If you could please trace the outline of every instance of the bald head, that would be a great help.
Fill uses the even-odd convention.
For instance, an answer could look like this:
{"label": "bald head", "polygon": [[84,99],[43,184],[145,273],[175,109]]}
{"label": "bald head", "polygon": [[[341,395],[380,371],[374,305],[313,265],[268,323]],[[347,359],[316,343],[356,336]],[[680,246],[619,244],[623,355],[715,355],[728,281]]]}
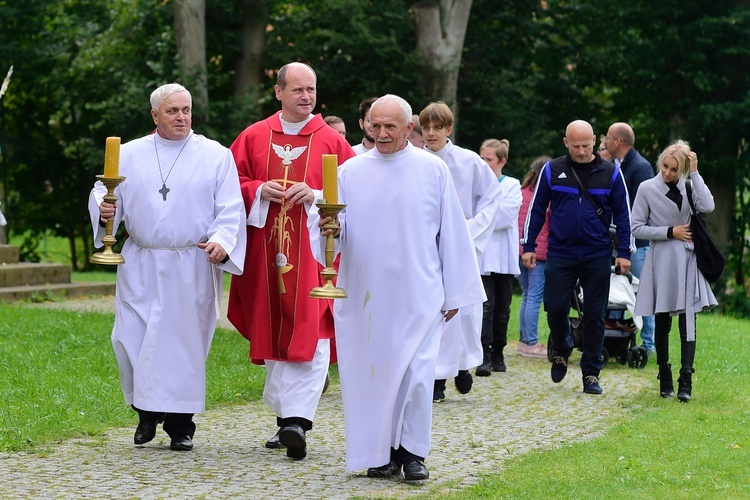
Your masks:
{"label": "bald head", "polygon": [[593,151],[596,140],[592,127],[588,122],[581,120],[576,120],[567,125],[564,141],[565,146],[568,150],[573,161],[577,163],[590,163],[594,158]]}
{"label": "bald head", "polygon": [[621,122],[615,122],[609,128],[607,134],[605,147],[612,157],[622,160],[631,148],[634,146],[635,138],[633,130],[627,123]]}
{"label": "bald head", "polygon": [[293,62],[285,65],[280,68],[277,74],[277,80],[276,84],[282,89],[286,87],[290,73],[293,74],[305,77],[311,77],[316,83],[316,74],[310,66],[306,64],[298,62]]}

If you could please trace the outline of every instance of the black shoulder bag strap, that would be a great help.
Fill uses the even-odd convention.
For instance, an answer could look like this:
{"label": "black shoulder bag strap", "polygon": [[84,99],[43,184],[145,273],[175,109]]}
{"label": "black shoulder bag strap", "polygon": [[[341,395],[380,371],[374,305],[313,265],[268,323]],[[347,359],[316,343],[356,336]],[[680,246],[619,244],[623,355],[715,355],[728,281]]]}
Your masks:
{"label": "black shoulder bag strap", "polygon": [[688,199],[689,205],[691,209],[691,213],[693,214],[697,213],[695,209],[694,204],[692,198],[692,182],[690,178],[687,178],[685,181],[686,194]]}
{"label": "black shoulder bag strap", "polygon": [[571,167],[571,171],[577,182],[579,186],[579,190],[584,194],[595,209],[596,212],[605,228],[606,231],[609,232],[610,225],[606,221],[603,214],[603,210],[595,201],[588,192],[581,181],[575,169],[575,167]]}

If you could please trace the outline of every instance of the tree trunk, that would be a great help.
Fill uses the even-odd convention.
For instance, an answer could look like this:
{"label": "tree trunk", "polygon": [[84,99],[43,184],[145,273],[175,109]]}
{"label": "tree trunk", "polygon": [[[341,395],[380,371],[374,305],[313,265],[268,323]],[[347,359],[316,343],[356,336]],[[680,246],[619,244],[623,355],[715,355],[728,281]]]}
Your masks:
{"label": "tree trunk", "polygon": [[412,5],[416,23],[417,53],[422,57],[429,85],[428,91],[434,100],[441,100],[451,107],[454,114],[454,138],[458,127],[457,87],[465,36],[471,8],[472,0],[425,0]]}
{"label": "tree trunk", "polygon": [[264,79],[263,67],[262,62],[265,56],[266,40],[266,27],[268,23],[268,11],[265,0],[241,0],[241,14],[243,18],[241,55],[236,67],[236,73],[234,85],[234,96],[245,111],[245,116],[253,116],[258,114],[259,103],[258,94]]}
{"label": "tree trunk", "polygon": [[199,122],[208,123],[208,95],[206,61],[205,22],[205,0],[174,0],[175,41],[179,58],[180,70],[184,85],[189,89],[193,97],[193,115]]}
{"label": "tree trunk", "polygon": [[77,258],[76,243],[75,232],[75,228],[72,228],[68,233],[68,237],[70,248],[71,263],[71,267],[73,271],[78,271]]}

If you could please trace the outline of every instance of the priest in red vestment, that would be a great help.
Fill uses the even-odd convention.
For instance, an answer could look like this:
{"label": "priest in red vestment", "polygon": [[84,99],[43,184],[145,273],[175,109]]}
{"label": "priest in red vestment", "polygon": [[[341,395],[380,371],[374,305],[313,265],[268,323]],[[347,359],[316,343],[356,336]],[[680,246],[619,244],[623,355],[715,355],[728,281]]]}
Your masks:
{"label": "priest in red vestment", "polygon": [[239,135],[230,148],[235,157],[247,213],[247,248],[244,275],[232,280],[229,302],[228,318],[244,337],[250,341],[250,357],[253,363],[266,365],[266,378],[263,399],[276,413],[279,430],[265,445],[270,448],[286,448],[289,458],[300,459],[306,457],[306,432],[311,429],[330,359],[330,343],[334,333],[331,301],[309,298],[310,289],[325,283],[320,274],[321,268],[311,254],[307,224],[307,213],[314,198],[314,190],[322,190],[322,154],[337,154],[339,164],[356,155],[343,137],[325,123],[320,114],[312,115],[316,102],[316,74],[307,64],[289,63],[279,70],[274,94],[281,103],[281,111],[248,127]]}

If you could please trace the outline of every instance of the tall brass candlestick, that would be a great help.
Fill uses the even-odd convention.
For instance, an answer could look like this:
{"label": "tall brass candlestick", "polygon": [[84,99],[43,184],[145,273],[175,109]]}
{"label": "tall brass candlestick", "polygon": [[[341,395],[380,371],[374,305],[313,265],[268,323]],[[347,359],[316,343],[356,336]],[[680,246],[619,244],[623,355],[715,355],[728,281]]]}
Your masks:
{"label": "tall brass candlestick", "polygon": [[[105,229],[106,235],[101,239],[106,249],[102,252],[98,252],[92,255],[90,262],[97,264],[110,265],[115,265],[124,263],[125,261],[121,254],[113,252],[111,247],[115,244],[117,240],[113,235],[114,223],[114,216],[107,219]],[[118,198],[113,194],[116,186],[126,179],[122,176],[114,177],[106,177],[102,175],[95,176],[106,186],[108,191],[103,200],[106,202],[114,205]]]}
{"label": "tall brass candlestick", "polygon": [[333,278],[337,276],[336,270],[332,267],[334,259],[334,232],[340,227],[335,220],[336,215],[347,205],[341,204],[326,203],[325,200],[321,200],[316,203],[321,214],[331,217],[331,220],[323,226],[323,229],[330,229],[332,232],[326,238],[325,258],[326,266],[320,273],[325,280],[325,285],[313,288],[310,293],[310,298],[323,298],[328,299],[347,298],[347,294],[345,290],[334,286],[332,282]]}

